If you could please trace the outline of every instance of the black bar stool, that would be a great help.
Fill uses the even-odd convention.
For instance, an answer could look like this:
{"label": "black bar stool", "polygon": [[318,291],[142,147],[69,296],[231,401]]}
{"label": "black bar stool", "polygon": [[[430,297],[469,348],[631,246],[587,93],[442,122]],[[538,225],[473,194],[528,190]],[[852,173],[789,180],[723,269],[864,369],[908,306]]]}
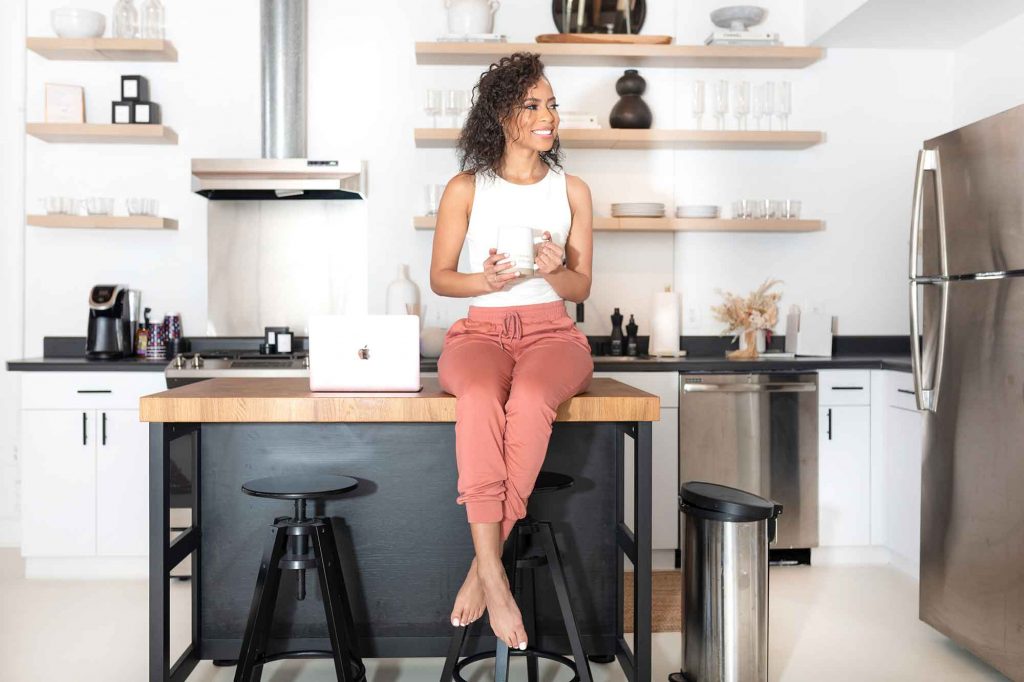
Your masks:
{"label": "black bar stool", "polygon": [[[592,675],[572,608],[563,565],[550,522],[535,519],[528,514],[514,525],[509,540],[511,556],[506,569],[511,568],[509,579],[516,601],[520,608],[530,644],[525,651],[511,650],[502,640],[497,640],[496,650],[482,652],[462,659],[458,659],[469,627],[454,627],[440,682],[467,682],[461,673],[465,667],[488,658],[495,658],[495,682],[507,682],[510,656],[526,656],[529,682],[538,682],[538,659],[552,660],[574,672],[571,682],[592,682]],[[531,644],[536,641],[536,612],[535,571],[546,566],[549,571],[574,659],[536,648]],[[563,490],[574,486],[574,479],[568,475],[541,471],[533,489],[534,494]]]}
{"label": "black bar stool", "polygon": [[[332,519],[328,517],[307,518],[307,501],[336,497],[357,488],[358,480],[343,476],[321,475],[284,475],[249,481],[242,486],[242,491],[251,496],[294,501],[294,517],[276,517],[270,530],[257,578],[256,586],[236,669],[235,682],[257,682],[261,679],[263,663],[286,658],[333,658],[338,682],[359,682],[365,679],[365,668],[358,653],[357,639],[334,535]],[[305,599],[305,573],[307,569],[317,569],[332,651],[294,651],[267,655],[267,647],[282,570],[297,571],[297,599]]]}

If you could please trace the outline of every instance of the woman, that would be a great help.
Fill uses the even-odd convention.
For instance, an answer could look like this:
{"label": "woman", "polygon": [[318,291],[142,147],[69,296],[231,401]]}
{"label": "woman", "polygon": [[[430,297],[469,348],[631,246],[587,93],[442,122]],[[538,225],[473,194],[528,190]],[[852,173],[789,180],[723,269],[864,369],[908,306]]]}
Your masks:
{"label": "woman", "polygon": [[[565,311],[564,301],[583,302],[591,291],[592,211],[589,187],[578,178],[564,174],[560,165],[557,104],[537,54],[516,53],[493,64],[476,85],[473,105],[459,140],[461,172],[448,183],[439,207],[432,254],[431,289],[440,296],[473,297],[468,317],[451,325],[438,365],[441,388],[456,396],[456,450],[459,503],[465,505],[476,554],[450,615],[453,626],[466,626],[480,617],[486,608],[493,633],[513,648],[526,649],[527,635],[500,559],[504,542],[516,521],[526,515],[526,503],[542,465],[558,405],[590,386],[593,368],[588,342]],[[544,240],[535,247],[536,274],[525,277],[509,266],[508,253],[496,252],[500,229],[528,226]],[[458,260],[465,241],[468,245],[471,273],[458,273]]]}

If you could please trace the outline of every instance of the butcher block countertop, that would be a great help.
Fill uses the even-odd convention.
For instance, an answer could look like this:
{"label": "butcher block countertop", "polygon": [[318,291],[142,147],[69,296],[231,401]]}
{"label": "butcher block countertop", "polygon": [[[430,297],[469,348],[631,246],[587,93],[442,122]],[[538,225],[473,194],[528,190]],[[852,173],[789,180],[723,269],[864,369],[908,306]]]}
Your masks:
{"label": "butcher block countertop", "polygon": [[[263,379],[215,378],[140,398],[140,419],[144,422],[182,423],[361,422],[455,422],[455,398],[441,390],[435,377],[423,377],[423,390],[418,393],[315,393],[309,391],[308,378],[273,378]],[[596,377],[588,391],[563,403],[558,410],[556,421],[582,422],[658,421],[660,412],[660,402],[658,397],[611,379]]]}

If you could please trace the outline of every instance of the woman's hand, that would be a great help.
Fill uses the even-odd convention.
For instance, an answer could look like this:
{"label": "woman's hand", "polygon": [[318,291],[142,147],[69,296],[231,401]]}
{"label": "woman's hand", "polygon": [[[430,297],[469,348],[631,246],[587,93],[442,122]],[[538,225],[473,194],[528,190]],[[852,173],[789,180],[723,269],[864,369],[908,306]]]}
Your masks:
{"label": "woman's hand", "polygon": [[513,264],[509,262],[499,264],[498,262],[508,258],[508,254],[498,254],[496,247],[489,249],[489,256],[483,263],[484,270],[483,274],[488,293],[503,290],[509,281],[516,279],[519,275],[518,271],[512,268]]}
{"label": "woman's hand", "polygon": [[538,266],[538,274],[553,274],[561,270],[564,266],[564,260],[565,258],[564,249],[551,241],[552,237],[550,231],[545,231],[543,234],[544,241],[537,245],[535,262]]}

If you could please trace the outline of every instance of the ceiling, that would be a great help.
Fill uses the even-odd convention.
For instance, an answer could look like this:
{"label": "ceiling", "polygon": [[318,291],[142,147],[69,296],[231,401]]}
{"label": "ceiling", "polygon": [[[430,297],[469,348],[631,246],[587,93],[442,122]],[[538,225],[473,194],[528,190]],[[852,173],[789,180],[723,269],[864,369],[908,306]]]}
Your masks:
{"label": "ceiling", "polygon": [[[853,10],[813,40],[811,44],[826,47],[938,49],[956,48],[1024,13],[1024,0],[865,0],[858,5],[853,2]],[[830,2],[833,0],[806,0],[810,2]]]}

